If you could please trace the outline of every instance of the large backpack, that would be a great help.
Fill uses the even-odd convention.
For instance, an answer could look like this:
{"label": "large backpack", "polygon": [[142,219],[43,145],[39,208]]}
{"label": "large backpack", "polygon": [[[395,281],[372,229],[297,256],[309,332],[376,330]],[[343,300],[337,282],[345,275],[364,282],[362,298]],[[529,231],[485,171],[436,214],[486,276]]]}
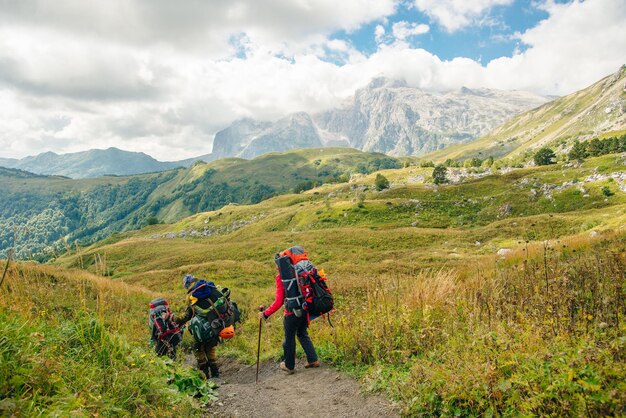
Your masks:
{"label": "large backpack", "polygon": [[[236,304],[230,300],[230,291],[227,287],[221,291],[216,287],[214,283],[201,280],[194,285],[190,295],[199,299],[207,300],[209,308],[202,308],[196,303],[193,304],[194,315],[189,324],[189,329],[196,341],[203,343],[217,343],[221,333],[224,329],[233,325],[237,321],[239,321],[239,312]],[[198,298],[201,294],[203,298]]]}
{"label": "large backpack", "polygon": [[301,246],[294,246],[278,254],[275,260],[278,267],[285,292],[285,309],[299,317],[305,314],[310,318],[321,316],[330,312],[334,306],[334,300],[326,282],[326,278],[323,270],[318,271],[308,258],[307,254]]}
{"label": "large backpack", "polygon": [[150,301],[149,308],[149,325],[151,332],[151,340],[155,343],[159,341],[166,345],[169,349],[173,349],[182,339],[181,331],[172,320],[172,315],[167,301],[163,298],[157,298]]}

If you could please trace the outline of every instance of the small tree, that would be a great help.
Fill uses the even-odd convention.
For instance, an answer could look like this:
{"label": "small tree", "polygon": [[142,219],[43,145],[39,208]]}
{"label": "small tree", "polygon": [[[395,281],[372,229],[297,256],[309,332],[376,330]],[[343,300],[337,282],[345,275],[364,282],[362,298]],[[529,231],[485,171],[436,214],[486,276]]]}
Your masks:
{"label": "small tree", "polygon": [[375,179],[375,186],[377,190],[381,191],[390,187],[389,181],[386,177],[381,174],[377,174],[376,178]]}
{"label": "small tree", "polygon": [[588,157],[587,149],[585,144],[580,142],[576,140],[573,146],[568,155],[569,160],[575,160],[582,161],[586,158]]}
{"label": "small tree", "polygon": [[599,156],[603,154],[603,145],[601,141],[597,138],[593,138],[593,139],[589,141],[586,148],[589,156]]}
{"label": "small tree", "polygon": [[494,157],[492,156],[490,156],[482,162],[481,166],[485,168],[489,168],[489,167],[493,166],[494,162]]}
{"label": "small tree", "polygon": [[614,195],[615,193],[611,191],[611,189],[607,186],[603,186],[602,191],[603,195],[609,197]]}
{"label": "small tree", "polygon": [[363,208],[365,203],[366,197],[365,193],[360,193],[357,198],[357,207],[359,208]]}
{"label": "small tree", "polygon": [[447,182],[447,169],[445,165],[439,164],[434,169],[432,175],[433,180],[434,184],[442,184]]}
{"label": "small tree", "polygon": [[554,151],[549,148],[545,147],[537,151],[534,156],[534,160],[535,164],[539,166],[542,165],[546,165],[555,164],[556,155],[555,155]]}

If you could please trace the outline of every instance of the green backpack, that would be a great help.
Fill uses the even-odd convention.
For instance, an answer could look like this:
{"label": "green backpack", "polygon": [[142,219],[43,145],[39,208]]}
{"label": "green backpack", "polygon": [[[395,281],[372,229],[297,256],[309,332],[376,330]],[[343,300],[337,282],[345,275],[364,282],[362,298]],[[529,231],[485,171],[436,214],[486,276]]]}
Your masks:
{"label": "green backpack", "polygon": [[201,308],[196,304],[193,305],[194,315],[189,324],[189,330],[196,340],[201,343],[205,343],[213,341],[217,341],[220,333],[224,328],[234,324],[238,316],[236,304],[229,299],[230,291],[226,288],[221,292],[215,287],[211,287],[211,296],[205,299],[209,302],[210,307],[206,309]]}

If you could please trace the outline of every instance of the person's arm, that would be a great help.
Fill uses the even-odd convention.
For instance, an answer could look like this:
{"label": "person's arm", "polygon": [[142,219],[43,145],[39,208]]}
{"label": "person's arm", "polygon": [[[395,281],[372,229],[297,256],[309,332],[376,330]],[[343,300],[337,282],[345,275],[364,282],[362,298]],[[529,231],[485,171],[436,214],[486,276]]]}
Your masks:
{"label": "person's arm", "polygon": [[285,294],[283,285],[279,275],[277,275],[275,281],[276,279],[276,292],[275,299],[271,306],[268,307],[263,313],[263,317],[266,319],[278,310],[280,309],[284,302]]}
{"label": "person's arm", "polygon": [[183,315],[184,316],[179,317],[175,315],[174,314],[173,321],[179,326],[181,326],[188,322],[193,316],[193,309],[191,305],[188,305]]}

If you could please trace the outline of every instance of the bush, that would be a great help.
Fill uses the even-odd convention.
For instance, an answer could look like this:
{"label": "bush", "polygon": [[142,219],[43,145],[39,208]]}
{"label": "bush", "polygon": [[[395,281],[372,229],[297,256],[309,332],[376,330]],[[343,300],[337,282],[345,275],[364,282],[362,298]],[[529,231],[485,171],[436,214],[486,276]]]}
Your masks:
{"label": "bush", "polygon": [[440,164],[435,167],[433,171],[432,176],[434,184],[440,184],[447,183],[447,168],[443,165]]}
{"label": "bush", "polygon": [[386,177],[381,174],[377,174],[376,178],[375,179],[375,186],[377,190],[381,191],[390,187],[389,181]]}
{"label": "bush", "polygon": [[545,147],[539,150],[535,154],[533,158],[536,165],[540,166],[545,165],[555,164],[556,155],[552,149]]}
{"label": "bush", "polygon": [[293,193],[297,194],[307,190],[309,190],[315,187],[315,183],[311,180],[307,180],[307,181],[302,182],[295,186],[293,190]]}
{"label": "bush", "polygon": [[582,161],[586,158],[588,157],[588,155],[585,144],[582,143],[577,140],[574,144],[568,155],[569,160],[573,160]]}

